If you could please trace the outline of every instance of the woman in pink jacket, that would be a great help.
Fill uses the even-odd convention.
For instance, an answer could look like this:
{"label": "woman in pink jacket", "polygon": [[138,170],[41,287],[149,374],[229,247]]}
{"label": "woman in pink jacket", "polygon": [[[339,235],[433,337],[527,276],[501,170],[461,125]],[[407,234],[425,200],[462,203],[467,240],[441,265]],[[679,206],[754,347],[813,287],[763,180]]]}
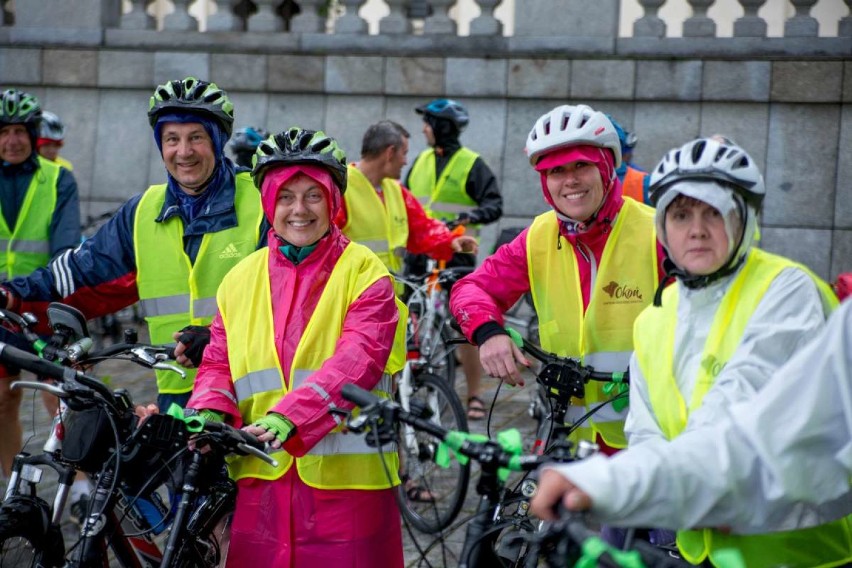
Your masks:
{"label": "woman in pink jacket", "polygon": [[398,484],[396,454],[390,450],[382,454],[342,428],[341,418],[328,412],[332,407],[352,408],[339,394],[343,385],[351,382],[387,397],[393,364],[389,361],[400,318],[390,277],[380,262],[369,250],[348,240],[330,220],[339,211],[346,182],[346,160],[336,141],[321,132],[292,128],[260,143],[252,175],[261,192],[264,211],[273,227],[268,236],[269,246],[244,259],[225,277],[217,295],[219,310],[188,407],[198,409],[208,419],[223,419],[270,443],[280,464],[276,469],[252,457],[241,457],[228,464],[231,477],[239,481],[227,566],[256,567],[326,566],[343,567],[403,566],[400,520],[392,487]]}
{"label": "woman in pink jacket", "polygon": [[[662,250],[656,241],[652,209],[623,196],[616,170],[622,162],[618,134],[607,116],[584,105],[562,105],[539,117],[528,136],[526,150],[532,166],[540,175],[542,194],[552,210],[537,217],[517,238],[499,249],[474,272],[457,283],[452,290],[451,309],[467,338],[479,347],[480,359],[486,372],[511,384],[524,384],[517,365],[530,366],[528,361],[503,330],[503,313],[527,292],[531,291],[539,321],[540,340],[545,349],[563,356],[578,357],[601,371],[625,371],[632,351],[632,323],[638,313],[651,302],[662,273]],[[597,442],[605,451],[626,446],[622,423],[627,410],[618,412],[609,404],[595,414],[582,435]],[[588,384],[586,400],[575,400],[567,418],[577,417],[609,398]]]}

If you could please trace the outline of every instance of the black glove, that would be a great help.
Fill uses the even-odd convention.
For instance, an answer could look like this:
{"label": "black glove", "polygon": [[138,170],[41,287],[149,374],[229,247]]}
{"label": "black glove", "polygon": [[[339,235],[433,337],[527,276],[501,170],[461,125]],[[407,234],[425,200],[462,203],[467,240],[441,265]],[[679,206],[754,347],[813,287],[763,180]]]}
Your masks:
{"label": "black glove", "polygon": [[185,327],[180,330],[181,334],[178,338],[178,341],[187,347],[183,355],[192,361],[197,368],[202,360],[204,350],[210,341],[210,328],[206,326],[191,325]]}

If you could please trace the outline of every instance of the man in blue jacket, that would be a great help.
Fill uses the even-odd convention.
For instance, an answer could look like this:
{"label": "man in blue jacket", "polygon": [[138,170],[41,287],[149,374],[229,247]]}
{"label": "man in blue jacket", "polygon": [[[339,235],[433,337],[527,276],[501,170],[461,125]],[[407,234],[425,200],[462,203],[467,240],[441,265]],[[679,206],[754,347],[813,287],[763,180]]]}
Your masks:
{"label": "man in blue jacket", "polygon": [[[0,279],[27,275],[61,253],[76,246],[80,241],[80,219],[77,185],[71,172],[41,157],[35,152],[42,112],[38,100],[32,94],[16,89],[7,89],[0,94],[0,212]],[[21,391],[12,391],[9,384],[18,377],[19,369],[0,367],[0,422],[3,426],[0,436],[0,464],[4,475],[9,476],[14,457],[20,447],[22,434],[19,419],[19,409],[22,397]],[[55,397],[44,398],[49,412],[56,409]]]}
{"label": "man in blue jacket", "polygon": [[173,373],[158,372],[158,405],[165,410],[172,403],[183,405],[191,393],[195,371],[210,336],[207,327],[215,311],[215,290],[224,274],[240,260],[265,243],[266,227],[258,194],[248,173],[235,173],[234,163],[223,154],[234,120],[233,106],[227,94],[214,84],[190,77],[159,85],[151,96],[148,117],[167,172],[167,183],[153,186],[128,200],[94,236],[75,249],[59,255],[47,267],[0,285],[0,303],[16,311],[40,309],[34,304],[60,300],[79,309],[90,319],[141,301],[152,343],[167,343],[177,339],[178,362],[189,368],[186,380]]}

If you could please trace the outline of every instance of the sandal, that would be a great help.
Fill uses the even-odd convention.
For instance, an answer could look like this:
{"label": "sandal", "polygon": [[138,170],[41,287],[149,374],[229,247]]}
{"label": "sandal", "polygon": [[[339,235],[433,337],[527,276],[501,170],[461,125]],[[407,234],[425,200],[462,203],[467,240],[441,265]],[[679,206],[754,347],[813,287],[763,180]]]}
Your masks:
{"label": "sandal", "polygon": [[481,420],[485,418],[486,414],[486,408],[483,401],[477,396],[472,396],[468,398],[467,405],[467,418],[470,420]]}

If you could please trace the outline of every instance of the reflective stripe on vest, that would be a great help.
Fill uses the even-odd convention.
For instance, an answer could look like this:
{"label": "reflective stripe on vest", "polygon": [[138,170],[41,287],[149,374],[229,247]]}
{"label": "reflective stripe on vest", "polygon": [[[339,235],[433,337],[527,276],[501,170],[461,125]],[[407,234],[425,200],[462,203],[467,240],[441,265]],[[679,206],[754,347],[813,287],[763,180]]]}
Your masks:
{"label": "reflective stripe on vest", "polygon": [[409,236],[408,218],[401,187],[397,181],[387,178],[382,181],[382,193],[385,199],[381,199],[372,184],[354,164],[349,164],[347,190],[344,195],[347,217],[347,221],[342,231],[350,240],[363,244],[376,254],[390,271],[397,273],[402,270],[402,259]]}
{"label": "reflective stripe on vest", "polygon": [[[225,277],[216,297],[226,332],[229,362],[239,407],[244,423],[251,423],[263,416],[294,388],[313,389],[331,409],[334,401],[322,385],[310,381],[311,377],[335,351],[349,306],[378,279],[388,276],[387,270],[367,248],[350,241],[326,282],[318,303],[301,337],[286,381],[274,341],[274,327],[271,303],[268,248],[252,255]],[[294,458],[285,452],[277,456],[279,466],[274,468],[251,456],[229,458],[229,468],[233,479],[252,477],[270,480],[279,478],[295,463],[300,477],[306,484],[323,489],[383,489],[397,484],[398,457],[395,448],[385,447],[382,455],[364,443],[363,437],[344,433],[338,417],[338,425],[303,457]],[[404,306],[397,300],[400,318],[391,357],[379,382],[372,392],[388,399],[391,395],[391,375],[400,370],[405,358],[404,332],[407,315]],[[388,480],[383,461],[394,478]]]}
{"label": "reflective stripe on vest", "polygon": [[[134,241],[137,270],[137,284],[140,300],[149,329],[151,342],[155,344],[173,342],[173,333],[188,325],[208,325],[216,313],[215,294],[221,280],[230,269],[256,249],[263,216],[259,195],[248,173],[241,173],[236,176],[235,206],[237,218],[237,226],[204,235],[194,266],[184,251],[183,237],[184,225],[179,215],[160,222],[156,222],[165,201],[166,185],[160,185],[149,188],[138,203],[134,222]],[[173,372],[157,371],[158,391],[162,393],[182,393],[191,391],[196,370],[187,368],[187,378],[183,379]]]}
{"label": "reflective stripe on vest", "polygon": [[[477,204],[467,193],[466,186],[469,175],[479,154],[467,148],[462,147],[453,154],[441,173],[440,178],[436,180],[436,165],[435,152],[433,148],[423,151],[415,161],[408,179],[412,193],[420,200],[427,212],[436,219],[449,220],[456,218],[460,212],[469,212],[476,208]],[[479,227],[471,225],[471,229]]]}
{"label": "reflective stripe on vest", "polygon": [[38,168],[34,171],[19,211],[14,230],[9,229],[4,215],[0,212],[0,272],[4,272],[10,278],[28,275],[38,268],[46,266],[50,259],[50,225],[55,211],[57,198],[57,185],[60,172],[60,168],[57,164],[38,156]]}
{"label": "reflective stripe on vest", "polygon": [[633,199],[641,203],[645,203],[645,178],[650,175],[632,167],[628,166],[627,167],[622,184],[622,195]]}
{"label": "reflective stripe on vest", "polygon": [[[689,414],[698,408],[727,362],[735,354],[750,319],[772,282],[782,270],[794,267],[804,270],[817,284],[827,314],[838,303],[827,284],[804,267],[784,258],[752,248],[743,269],[736,276],[719,304],[702,353],[702,361],[689,405],[685,401],[674,376],[674,342],[677,323],[678,286],[670,286],[664,291],[662,306],[649,308],[638,317],[635,327],[636,358],[647,384],[652,411],[668,440],[678,436],[686,426]],[[796,566],[833,566],[852,559],[850,518],[808,529],[760,535],[726,535],[710,529],[678,532],[677,543],[684,557],[696,565],[708,557],[715,565],[715,553],[726,548],[737,548],[749,567]]]}
{"label": "reflective stripe on vest", "polygon": [[[528,274],[536,312],[539,316],[541,344],[543,348],[558,355],[583,359],[584,363],[592,362],[596,370],[604,372],[622,372],[626,370],[633,347],[632,333],[633,321],[644,308],[651,304],[658,280],[657,251],[653,209],[627,199],[617,218],[603,252],[596,278],[592,283],[589,305],[584,314],[579,272],[573,248],[568,245],[557,249],[558,221],[553,211],[541,215],[534,220],[527,237]],[[594,414],[585,427],[578,429],[583,438],[593,440],[595,432],[600,434],[609,446],[626,447],[623,424],[627,409],[617,414],[609,405]],[[586,399],[573,401],[584,408],[582,415],[610,398],[603,390],[605,383],[591,381],[586,387]]]}

